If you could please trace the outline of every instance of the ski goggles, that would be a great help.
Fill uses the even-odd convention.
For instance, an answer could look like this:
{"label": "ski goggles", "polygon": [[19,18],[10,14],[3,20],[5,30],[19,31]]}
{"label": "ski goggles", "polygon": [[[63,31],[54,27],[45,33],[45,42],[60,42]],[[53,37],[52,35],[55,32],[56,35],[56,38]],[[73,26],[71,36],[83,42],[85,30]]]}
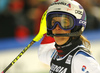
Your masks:
{"label": "ski goggles", "polygon": [[52,30],[56,28],[57,25],[59,25],[61,29],[66,30],[70,30],[74,28],[75,24],[75,17],[70,14],[65,13],[61,12],[51,12],[53,13],[48,13],[47,16],[46,21],[47,19],[47,28],[48,30]]}

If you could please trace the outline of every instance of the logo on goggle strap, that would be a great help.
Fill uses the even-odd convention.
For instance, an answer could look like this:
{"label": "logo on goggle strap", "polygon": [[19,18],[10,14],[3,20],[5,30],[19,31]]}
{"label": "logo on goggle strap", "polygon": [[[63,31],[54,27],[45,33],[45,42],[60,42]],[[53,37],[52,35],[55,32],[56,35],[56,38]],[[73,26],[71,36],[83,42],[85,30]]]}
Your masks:
{"label": "logo on goggle strap", "polygon": [[86,21],[84,21],[80,20],[79,23],[79,24],[83,24],[86,25]]}

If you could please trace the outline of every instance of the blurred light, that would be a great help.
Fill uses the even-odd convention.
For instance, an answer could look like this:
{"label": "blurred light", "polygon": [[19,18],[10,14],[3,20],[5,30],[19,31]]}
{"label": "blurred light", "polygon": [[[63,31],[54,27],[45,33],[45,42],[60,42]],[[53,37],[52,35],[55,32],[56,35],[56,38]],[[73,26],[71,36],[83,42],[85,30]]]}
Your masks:
{"label": "blurred light", "polygon": [[9,0],[0,0],[0,12],[4,11],[6,8],[9,2]]}
{"label": "blurred light", "polygon": [[24,26],[20,25],[22,26],[17,26],[15,30],[15,37],[17,41],[22,42],[28,38],[30,34],[30,32],[28,28]]}
{"label": "blurred light", "polygon": [[11,2],[9,6],[9,9],[12,11],[16,12],[22,10],[24,6],[24,1],[22,0],[21,1],[19,0],[17,1]]}

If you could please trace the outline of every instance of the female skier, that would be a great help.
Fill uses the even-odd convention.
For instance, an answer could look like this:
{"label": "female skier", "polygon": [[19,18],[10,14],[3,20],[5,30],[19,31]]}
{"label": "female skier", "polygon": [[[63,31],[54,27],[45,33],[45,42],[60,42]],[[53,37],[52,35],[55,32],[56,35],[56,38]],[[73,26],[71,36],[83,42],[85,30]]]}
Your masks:
{"label": "female skier", "polygon": [[86,14],[83,8],[80,4],[75,1],[71,0],[57,0],[51,4],[48,9],[47,12],[46,20],[47,24],[47,35],[49,36],[45,36],[40,45],[38,55],[40,60],[44,63],[50,65],[50,72],[48,73],[100,73],[100,67],[98,63],[96,61],[91,55],[91,52],[89,51],[90,45],[90,43],[82,34],[86,26]]}

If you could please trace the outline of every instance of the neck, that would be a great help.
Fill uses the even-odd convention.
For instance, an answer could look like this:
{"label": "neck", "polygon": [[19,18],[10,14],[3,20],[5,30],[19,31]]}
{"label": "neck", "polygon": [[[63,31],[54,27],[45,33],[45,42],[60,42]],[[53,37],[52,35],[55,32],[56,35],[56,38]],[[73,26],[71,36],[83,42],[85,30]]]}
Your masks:
{"label": "neck", "polygon": [[74,39],[70,38],[65,44],[62,45],[58,45],[56,42],[55,46],[59,56],[63,57],[64,56],[72,50],[77,46],[82,44],[82,41],[78,38]]}

